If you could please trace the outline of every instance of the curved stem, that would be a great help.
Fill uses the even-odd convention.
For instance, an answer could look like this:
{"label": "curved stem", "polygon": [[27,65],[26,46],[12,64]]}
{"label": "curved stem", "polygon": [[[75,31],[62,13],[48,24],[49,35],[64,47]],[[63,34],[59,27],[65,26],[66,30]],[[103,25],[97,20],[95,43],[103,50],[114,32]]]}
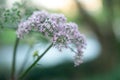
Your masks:
{"label": "curved stem", "polygon": [[14,47],[13,56],[12,67],[11,76],[11,80],[15,80],[15,72],[16,68],[15,70],[16,58],[16,53],[19,41],[19,38],[16,38],[15,44]]}
{"label": "curved stem", "polygon": [[30,65],[27,69],[19,78],[21,80],[26,76],[26,75],[36,64],[45,54],[52,46],[54,44],[52,44],[41,54],[43,55],[41,55],[34,61],[32,65]]}

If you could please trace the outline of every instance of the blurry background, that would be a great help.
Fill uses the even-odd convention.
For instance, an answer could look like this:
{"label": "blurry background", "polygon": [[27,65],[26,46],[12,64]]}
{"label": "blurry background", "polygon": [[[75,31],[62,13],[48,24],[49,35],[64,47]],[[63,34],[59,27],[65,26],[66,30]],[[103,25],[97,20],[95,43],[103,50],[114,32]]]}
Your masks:
{"label": "blurry background", "polygon": [[[120,48],[120,0],[0,0],[0,7],[11,8],[11,7],[15,7],[19,8],[22,12],[22,17],[26,18],[30,15],[31,15],[33,11],[38,10],[46,10],[50,12],[63,13],[68,19],[68,21],[72,21],[76,22],[79,26],[79,28],[80,32],[86,35],[87,39],[87,49],[85,50],[84,57],[83,56],[84,63],[77,67],[74,67],[73,60],[74,53],[68,50],[63,50],[63,52],[62,53],[53,48],[41,59],[36,67],[34,67],[26,77],[25,80],[120,80]],[[0,27],[4,26],[3,27],[3,28],[4,29],[0,28],[0,80],[8,80],[9,78],[11,66],[13,48],[16,36],[15,31],[17,27],[17,24],[14,24],[8,21],[8,22],[9,23],[0,25]],[[39,51],[39,55],[48,45],[49,41],[45,38],[37,33],[33,33],[33,34],[26,36],[26,38],[20,41],[20,44],[18,48],[17,59],[17,74],[19,75],[20,71],[22,71],[34,61],[33,52],[37,50]],[[2,16],[0,20],[1,22],[2,20]],[[23,65],[23,61],[27,61],[24,63]]]}

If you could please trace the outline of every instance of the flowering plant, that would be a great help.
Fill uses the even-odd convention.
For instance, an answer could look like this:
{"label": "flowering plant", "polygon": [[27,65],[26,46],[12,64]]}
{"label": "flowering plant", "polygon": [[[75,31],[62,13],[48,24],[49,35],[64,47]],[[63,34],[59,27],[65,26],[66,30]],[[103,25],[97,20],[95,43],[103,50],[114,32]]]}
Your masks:
{"label": "flowering plant", "polygon": [[[43,55],[39,56],[37,60],[33,64],[31,67],[32,69],[32,66],[36,64],[41,58],[41,56],[43,56],[52,46],[57,48],[60,51],[62,51],[63,48],[68,48],[75,53],[74,60],[74,65],[77,66],[82,63],[82,59],[81,59],[83,54],[83,50],[86,46],[86,41],[84,35],[79,32],[77,24],[76,24],[72,22],[67,23],[67,21],[66,17],[62,14],[51,14],[45,11],[36,11],[26,20],[21,22],[18,27],[17,32],[17,37],[21,39],[22,37],[23,39],[24,35],[30,33],[32,31],[36,31],[44,35],[45,37],[49,37],[52,44],[47,48]],[[76,48],[76,50],[72,49],[70,46],[70,45],[74,45]],[[30,68],[29,67],[27,71],[24,75],[23,73],[23,76],[28,72]]]}
{"label": "flowering plant", "polygon": [[[77,24],[73,23],[74,22],[67,23],[66,18],[63,14],[50,14],[45,11],[35,11],[28,19],[28,20],[21,22],[18,27],[17,32],[17,37],[19,38],[23,38],[24,34],[28,34],[29,32],[33,30],[41,33],[45,36],[50,38],[52,43],[54,47],[58,48],[60,52],[62,49],[63,48],[69,48],[73,51],[76,53],[75,56],[75,62],[74,60],[75,66],[79,65],[82,61],[81,58],[83,51],[83,50],[86,46],[86,41],[84,35],[82,34],[78,31],[78,27]],[[77,49],[77,51],[75,51],[71,48],[70,48],[70,44],[76,45],[75,46]]]}
{"label": "flowering plant", "polygon": [[[13,58],[12,68],[11,79],[14,80],[15,80],[15,70],[16,56],[16,52],[18,44],[20,39],[22,39],[26,38],[25,36],[31,32],[36,32],[43,35],[49,39],[51,43],[51,45],[40,55],[36,54],[34,55],[37,55],[37,58],[26,70],[19,78],[20,80],[24,78],[25,76],[37,63],[48,51],[51,47],[55,47],[56,48],[60,51],[62,52],[62,49],[65,48],[70,49],[74,54],[75,52],[74,61],[74,66],[77,66],[81,64],[82,62],[82,60],[83,52],[86,47],[86,40],[84,35],[80,33],[78,29],[78,25],[75,23],[71,22],[67,22],[67,19],[63,14],[49,13],[46,11],[34,11],[32,15],[25,20],[24,21],[20,21],[20,23],[18,23],[18,28],[16,32],[17,37],[16,42],[14,47]],[[74,48],[72,47],[70,46],[74,46]]]}

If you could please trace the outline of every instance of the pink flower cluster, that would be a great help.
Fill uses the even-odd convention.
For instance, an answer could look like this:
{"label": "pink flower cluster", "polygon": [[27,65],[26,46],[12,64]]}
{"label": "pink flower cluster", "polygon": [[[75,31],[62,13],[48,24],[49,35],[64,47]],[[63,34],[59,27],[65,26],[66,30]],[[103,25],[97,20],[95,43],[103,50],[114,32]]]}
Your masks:
{"label": "pink flower cluster", "polygon": [[[76,24],[72,22],[67,23],[67,21],[66,17],[62,14],[51,14],[45,11],[36,11],[25,21],[20,23],[18,27],[17,34],[18,38],[23,38],[24,34],[26,34],[30,32],[32,30],[38,31],[39,32],[43,34],[44,36],[49,37],[50,37],[53,44],[53,45],[61,51],[63,48],[67,48],[71,49],[74,53],[75,51],[75,55],[74,62],[75,66],[78,66],[81,62],[82,64],[82,56],[84,48],[86,48],[86,40],[84,36],[84,35],[79,32],[77,24]],[[71,46],[69,45],[74,45],[76,50],[75,50],[69,47]]]}

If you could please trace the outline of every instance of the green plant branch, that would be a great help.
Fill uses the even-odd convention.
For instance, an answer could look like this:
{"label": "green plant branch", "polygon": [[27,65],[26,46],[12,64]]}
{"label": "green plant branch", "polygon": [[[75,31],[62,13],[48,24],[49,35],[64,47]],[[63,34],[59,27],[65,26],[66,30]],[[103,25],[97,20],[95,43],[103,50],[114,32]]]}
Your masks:
{"label": "green plant branch", "polygon": [[38,58],[33,62],[34,63],[30,65],[27,69],[19,78],[19,80],[22,80],[26,75],[37,63],[45,54],[52,46],[54,44],[52,44],[41,54],[43,55],[38,56]]}
{"label": "green plant branch", "polygon": [[[115,16],[114,7],[115,3],[114,5],[114,0],[104,0],[103,2],[104,6],[103,4],[104,10],[106,13],[105,15],[106,19],[106,23],[104,23],[106,28],[107,28],[106,31],[107,29],[106,33],[107,32],[107,34],[106,34],[108,39],[109,36],[109,38],[114,39],[115,39],[114,28],[113,30],[114,24],[113,26]],[[112,38],[111,36],[112,34]],[[108,31],[109,31],[110,32],[108,32]]]}
{"label": "green plant branch", "polygon": [[79,10],[79,14],[81,14],[82,18],[83,21],[87,23],[88,26],[89,24],[89,26],[93,31],[94,32],[95,32],[98,37],[99,41],[102,42],[103,40],[102,39],[103,35],[102,35],[100,30],[99,29],[101,25],[99,25],[97,21],[90,15],[89,15],[82,5],[78,0],[75,0],[77,6]]}
{"label": "green plant branch", "polygon": [[16,38],[15,44],[14,47],[13,55],[12,66],[11,76],[11,80],[15,80],[15,73],[16,67],[15,69],[16,59],[16,55],[17,49],[19,42],[19,38]]}

